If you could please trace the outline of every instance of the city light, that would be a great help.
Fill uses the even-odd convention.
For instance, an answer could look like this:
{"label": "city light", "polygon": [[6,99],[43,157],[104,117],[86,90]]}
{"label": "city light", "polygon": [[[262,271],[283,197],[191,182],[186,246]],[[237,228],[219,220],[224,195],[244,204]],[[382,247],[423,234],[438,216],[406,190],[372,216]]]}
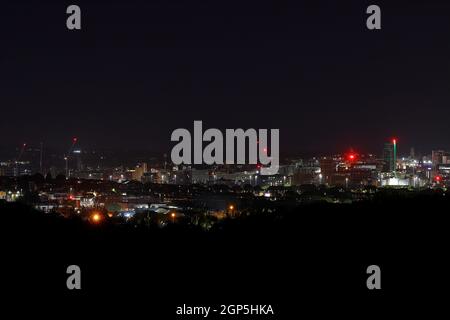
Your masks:
{"label": "city light", "polygon": [[94,213],[93,215],[92,213],[91,220],[94,223],[100,223],[102,219],[102,216],[98,213]]}
{"label": "city light", "polygon": [[[118,203],[126,204],[136,200],[141,205],[152,199],[158,199],[167,206],[162,212],[167,214],[166,218],[175,222],[181,217],[180,224],[188,219],[183,213],[183,209],[191,210],[189,205],[184,208],[171,208],[170,199],[176,191],[176,198],[190,199],[193,195],[193,187],[189,187],[185,190],[181,187],[170,189],[159,187],[158,184],[198,184],[195,188],[203,188],[212,193],[223,193],[224,187],[212,188],[209,184],[249,185],[249,189],[233,188],[229,189],[236,197],[228,199],[220,213],[234,215],[237,211],[237,203],[240,203],[238,212],[246,212],[246,205],[239,202],[240,194],[244,192],[277,201],[285,197],[286,190],[271,190],[266,188],[278,186],[287,187],[305,184],[312,184],[321,188],[335,187],[356,188],[350,200],[359,199],[357,193],[365,194],[364,188],[406,187],[419,188],[426,187],[440,189],[445,186],[450,176],[450,151],[436,150],[421,157],[415,157],[413,149],[410,154],[398,154],[398,138],[391,136],[384,141],[383,154],[378,155],[362,153],[350,147],[342,153],[309,158],[289,159],[283,165],[283,173],[271,176],[260,176],[260,170],[265,166],[258,162],[250,166],[234,167],[215,167],[210,170],[185,167],[162,168],[165,163],[158,164],[138,177],[134,175],[136,168],[143,167],[142,162],[130,168],[123,165],[113,169],[99,166],[94,170],[85,165],[83,158],[90,152],[81,152],[81,147],[60,155],[65,158],[66,180],[73,178],[77,180],[65,182],[62,190],[58,178],[46,180],[46,189],[38,190],[43,200],[32,204],[38,209],[45,211],[57,210],[67,217],[71,214],[82,215],[90,224],[114,223],[114,216],[129,218],[136,212]],[[29,175],[34,172],[25,166],[37,166],[29,161],[19,160],[26,143],[20,143],[20,153],[10,161],[0,161],[0,176],[16,177]],[[17,183],[12,186],[5,185],[9,189],[0,189],[0,201],[14,202],[24,194],[16,190],[21,186]],[[149,188],[136,199],[134,193],[138,183],[149,184]],[[115,207],[104,212],[90,211],[84,217],[84,209],[106,206]],[[63,172],[62,164],[51,176]],[[60,208],[56,208],[55,201],[62,201]],[[262,147],[258,150],[268,152],[269,147]],[[71,159],[74,165],[77,159],[76,167],[69,168]],[[335,199],[330,197],[331,201],[341,202],[347,200]],[[71,155],[79,152],[79,156],[72,160]],[[103,182],[104,177],[109,177],[108,182]],[[73,183],[77,183],[77,189],[73,188]],[[14,188],[13,194],[8,190]],[[77,138],[73,138],[73,142],[77,142]],[[111,211],[118,212],[111,215]]]}
{"label": "city light", "polygon": [[353,162],[354,161],[358,158],[357,152],[356,154],[352,149],[349,153],[347,153],[346,157],[347,161]]}

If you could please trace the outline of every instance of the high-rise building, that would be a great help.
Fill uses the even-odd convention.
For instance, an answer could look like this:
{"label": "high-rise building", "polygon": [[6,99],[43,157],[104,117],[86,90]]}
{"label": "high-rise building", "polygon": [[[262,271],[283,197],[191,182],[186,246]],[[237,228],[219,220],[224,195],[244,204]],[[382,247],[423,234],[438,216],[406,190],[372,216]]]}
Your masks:
{"label": "high-rise building", "polygon": [[383,150],[383,157],[382,157],[384,162],[383,171],[386,172],[394,172],[396,169],[396,140],[391,141],[393,142],[385,143]]}
{"label": "high-rise building", "polygon": [[132,173],[132,180],[141,181],[144,174],[148,171],[147,168],[147,163],[142,163],[137,166],[136,167]]}
{"label": "high-rise building", "polygon": [[83,171],[84,169],[84,167],[82,159],[82,151],[80,150],[74,150],[73,152],[75,160],[76,160],[76,165],[77,171]]}
{"label": "high-rise building", "polygon": [[447,165],[450,161],[449,153],[442,150],[434,150],[433,149],[431,158],[432,164],[432,169],[433,177],[439,174],[440,168],[441,170],[441,165]]}
{"label": "high-rise building", "polygon": [[322,180],[321,183],[326,184],[330,184],[334,183],[332,181],[333,177],[336,173],[336,161],[331,157],[322,157],[319,162],[322,176]]}
{"label": "high-rise building", "polygon": [[433,150],[432,153],[432,162],[433,166],[436,166],[440,164],[443,164],[443,162],[446,152],[442,150]]}

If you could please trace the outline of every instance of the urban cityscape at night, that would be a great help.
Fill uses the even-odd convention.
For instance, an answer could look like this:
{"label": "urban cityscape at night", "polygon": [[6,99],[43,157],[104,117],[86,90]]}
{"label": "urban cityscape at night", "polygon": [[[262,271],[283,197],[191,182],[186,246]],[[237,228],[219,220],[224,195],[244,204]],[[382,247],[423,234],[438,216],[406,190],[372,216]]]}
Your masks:
{"label": "urban cityscape at night", "polygon": [[214,222],[226,218],[234,218],[256,212],[256,206],[266,212],[273,203],[293,204],[298,203],[324,202],[340,204],[373,199],[376,194],[387,190],[414,193],[433,191],[445,194],[450,177],[450,153],[443,150],[433,150],[427,155],[417,155],[412,147],[407,154],[402,150],[397,138],[393,138],[382,146],[379,153],[362,154],[352,149],[339,154],[306,158],[287,158],[283,160],[276,175],[260,175],[261,165],[173,165],[166,156],[124,160],[124,164],[118,164],[108,158],[114,158],[113,154],[83,150],[81,141],[74,137],[66,154],[47,154],[42,143],[38,146],[30,146],[25,143],[16,149],[16,159],[2,159],[0,169],[0,201],[10,202],[21,201],[44,213],[52,213],[67,217],[77,216],[93,223],[100,223],[106,219],[120,223],[152,223],[161,227],[171,223],[201,224],[205,229],[211,228]]}
{"label": "urban cityscape at night", "polygon": [[32,317],[57,317],[196,320],[201,319],[372,319],[421,317],[432,320],[448,313],[450,218],[450,2],[446,0],[190,0],[77,0],[73,2],[16,0],[3,2],[0,11],[0,171],[1,315],[6,319],[30,312]]}

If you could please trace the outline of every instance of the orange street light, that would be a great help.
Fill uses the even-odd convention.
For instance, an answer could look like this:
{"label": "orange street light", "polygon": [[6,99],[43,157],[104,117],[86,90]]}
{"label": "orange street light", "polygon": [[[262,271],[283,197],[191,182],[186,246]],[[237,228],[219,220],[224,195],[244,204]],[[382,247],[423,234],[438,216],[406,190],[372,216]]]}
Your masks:
{"label": "orange street light", "polygon": [[99,223],[100,222],[102,218],[100,214],[99,213],[95,213],[91,216],[91,220],[95,223]]}

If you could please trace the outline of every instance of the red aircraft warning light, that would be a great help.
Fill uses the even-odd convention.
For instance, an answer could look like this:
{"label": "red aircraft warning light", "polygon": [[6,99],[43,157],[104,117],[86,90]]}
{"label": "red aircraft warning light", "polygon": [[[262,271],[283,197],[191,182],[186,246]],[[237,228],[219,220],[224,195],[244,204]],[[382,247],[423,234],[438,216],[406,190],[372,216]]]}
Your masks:
{"label": "red aircraft warning light", "polygon": [[357,158],[357,154],[353,152],[352,152],[348,154],[347,155],[347,160],[351,162],[355,161]]}

